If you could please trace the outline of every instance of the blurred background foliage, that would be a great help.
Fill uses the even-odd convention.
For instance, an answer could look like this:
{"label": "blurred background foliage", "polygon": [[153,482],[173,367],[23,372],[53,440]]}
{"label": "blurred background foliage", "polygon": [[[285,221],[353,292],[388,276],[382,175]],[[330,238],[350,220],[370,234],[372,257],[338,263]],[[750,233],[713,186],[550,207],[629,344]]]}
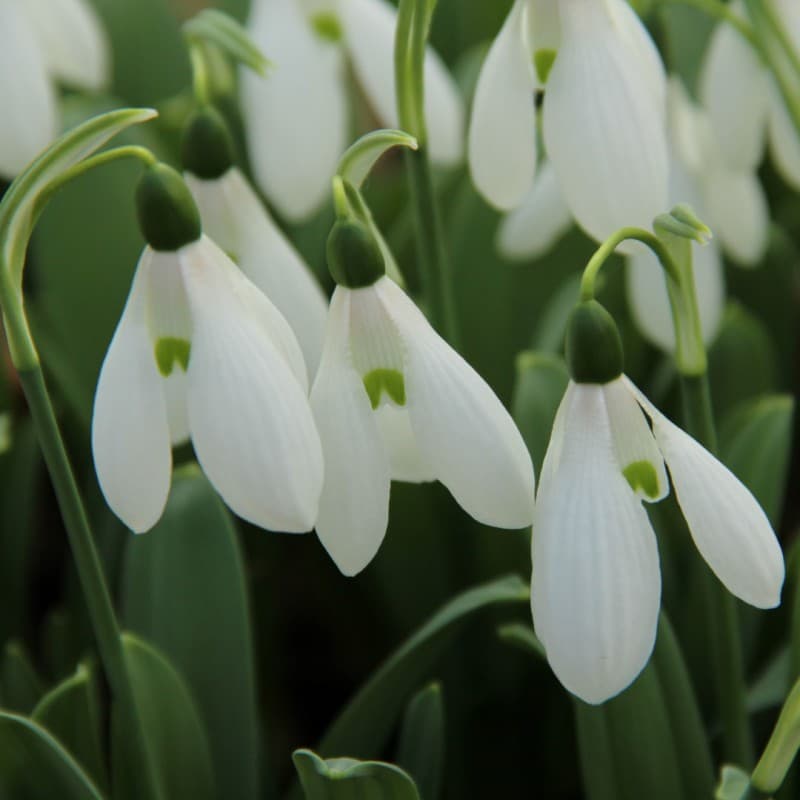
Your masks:
{"label": "blurred background foliage", "polygon": [[[530,625],[528,602],[512,599],[482,612],[458,636],[451,635],[472,612],[456,612],[445,641],[398,665],[371,699],[370,713],[348,729],[355,739],[329,732],[330,723],[391,652],[460,591],[511,572],[528,580],[530,561],[527,534],[484,529],[460,510],[440,485],[393,485],[388,537],[374,562],[356,579],[343,579],[314,536],[272,535],[235,521],[190,466],[177,475],[166,516],[150,534],[134,539],[105,507],[95,481],[89,449],[92,398],[99,368],[123,305],[142,243],[135,221],[132,189],[139,167],[119,162],[78,179],[55,197],[43,216],[30,250],[28,297],[47,372],[126,628],[159,648],[172,666],[154,665],[162,655],[130,639],[142,687],[150,681],[182,697],[171,742],[164,720],[154,722],[175,762],[164,775],[206,753],[225,798],[277,797],[294,782],[293,749],[316,748],[329,730],[323,757],[384,758],[407,766],[425,798],[629,796],[602,793],[616,778],[577,769],[589,746],[627,725],[654,778],[668,773],[664,744],[671,722],[633,716],[623,696],[598,712],[572,702],[540,659],[521,649],[508,625]],[[499,217],[476,193],[464,168],[437,177],[455,276],[464,355],[512,408],[539,467],[566,376],[560,354],[565,316],[576,296],[576,278],[595,245],[575,229],[544,258],[524,264],[504,262],[493,245]],[[758,269],[726,268],[731,303],[711,352],[711,380],[724,457],[764,503],[790,553],[800,512],[796,495],[785,504],[787,476],[797,485],[796,447],[792,448],[793,383],[796,379],[800,201],[765,164],[762,171],[774,220],[769,251]],[[0,458],[0,640],[4,641],[0,694],[4,708],[30,714],[57,680],[69,682],[40,712],[63,722],[77,696],[103,697],[104,689],[87,655],[92,641],[61,523],[10,366],[2,392],[13,422],[11,446]],[[124,135],[174,164],[191,75],[178,24],[204,4],[187,0],[93,0],[113,42],[114,82],[108,97],[65,97],[66,126],[118,105],[149,105],[163,112],[160,120]],[[703,602],[685,576],[697,571],[696,556],[673,504],[652,508],[662,551],[665,605],[686,658],[714,749],[720,727],[710,711],[712,675],[695,620]],[[794,568],[778,612],[744,615],[754,718],[761,737],[766,734],[798,664],[793,626]],[[469,96],[479,62],[511,3],[440,0],[431,37]],[[602,296],[623,330],[628,374],[674,416],[679,412],[670,360],[642,340],[626,311],[622,262],[607,270]],[[402,159],[388,156],[366,185],[367,198],[413,289],[417,288],[412,223]],[[671,68],[693,86],[710,24],[692,8],[666,6],[645,17]],[[324,242],[333,216],[330,209],[288,232],[325,283]],[[82,754],[76,758],[103,784],[89,730],[109,724],[102,718],[69,723],[64,734]],[[633,688],[667,709],[670,689],[649,668]],[[309,755],[295,758],[305,785],[324,785],[326,770]],[[354,106],[354,123],[366,131],[375,121],[361,100]],[[248,0],[220,0],[218,6],[244,21]],[[623,768],[624,749],[596,757],[612,772]],[[196,796],[214,796],[200,774]],[[432,737],[421,753],[412,751],[423,735]],[[0,724],[0,750],[10,734]]]}

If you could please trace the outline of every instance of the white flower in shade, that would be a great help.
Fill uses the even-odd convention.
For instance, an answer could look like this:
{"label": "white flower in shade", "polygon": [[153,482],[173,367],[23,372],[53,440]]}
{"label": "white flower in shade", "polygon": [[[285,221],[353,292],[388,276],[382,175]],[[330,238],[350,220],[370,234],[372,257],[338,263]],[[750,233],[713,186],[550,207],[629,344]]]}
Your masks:
{"label": "white flower in shade", "polygon": [[[667,469],[679,505],[697,549],[721,582],[736,596],[755,607],[770,608],[778,605],[785,571],[781,549],[764,512],[744,485],[704,447],[663,416],[621,372],[621,350],[613,321],[597,303],[581,305],[571,320],[568,355],[573,376],[558,411],[540,478],[533,529],[532,610],[536,631],[543,643],[552,669],[567,689],[589,703],[601,703],[628,687],[645,665],[654,646],[660,602],[661,579],[656,537],[641,501],[656,502],[668,493]],[[597,353],[611,344],[609,357],[589,363],[580,354]]]}
{"label": "white flower in shade", "polygon": [[135,533],[148,530],[159,520],[168,497],[172,465],[171,446],[191,439],[199,464],[225,502],[242,518],[267,529],[299,533],[313,528],[322,486],[323,467],[320,443],[306,395],[307,378],[301,350],[287,322],[264,295],[201,230],[197,210],[178,174],[162,165],[148,169],[137,193],[140,222],[148,244],[140,258],[128,300],[103,364],[96,391],[92,429],[92,446],[99,484],[110,507]]}
{"label": "white flower in shade", "polygon": [[[516,0],[482,67],[475,93],[468,142],[469,165],[475,185],[488,201],[501,210],[511,210],[521,205],[534,184],[537,165],[535,90],[545,87],[542,114],[544,141],[563,201],[554,217],[559,226],[566,226],[563,203],[589,235],[601,240],[626,225],[647,225],[667,207],[668,162],[665,123],[665,80],[663,66],[655,46],[633,10],[624,0]],[[539,197],[554,197],[552,178]]]}
{"label": "white flower in shade", "polygon": [[[800,190],[800,141],[774,79],[752,47],[732,25],[722,22],[714,29],[707,49],[700,77],[700,98],[709,115],[722,156],[730,167],[753,172],[762,159],[766,140],[776,168],[789,185]],[[800,50],[800,6],[793,0],[773,0],[770,4],[795,51]],[[738,1],[731,3],[731,10],[745,17],[744,6]],[[733,196],[728,202],[736,202]]]}
{"label": "white flower in shade", "polygon": [[[276,65],[265,79],[246,70],[242,75],[242,99],[250,157],[257,181],[273,205],[288,219],[300,220],[315,212],[328,196],[330,180],[349,139],[347,67],[349,63],[377,118],[387,127],[398,127],[393,59],[397,9],[385,0],[254,0],[248,28],[252,38]],[[448,167],[461,160],[463,148],[463,109],[457,87],[437,54],[429,48],[425,61],[425,107],[431,160]]]}
{"label": "white flower in shade", "polygon": [[0,106],[3,110],[3,120],[0,126],[0,176],[14,177],[42,150],[55,139],[59,129],[59,116],[56,100],[56,84],[60,83],[74,88],[99,90],[107,83],[109,75],[109,50],[105,35],[89,3],[79,0],[0,0]]}
{"label": "white flower in shade", "polygon": [[502,528],[523,528],[532,520],[534,476],[530,456],[511,417],[488,385],[435,331],[407,295],[383,273],[383,257],[365,229],[349,223],[337,223],[328,243],[329,265],[338,284],[331,302],[321,365],[311,392],[311,403],[322,442],[325,464],[325,481],[315,530],[341,572],[351,576],[362,570],[375,555],[386,533],[391,479],[416,482],[440,480],[464,510],[480,522]]}
{"label": "white flower in shade", "polygon": [[264,292],[290,324],[301,346],[310,375],[315,375],[321,354],[328,303],[318,281],[302,258],[274,221],[243,174],[233,163],[233,146],[225,123],[218,113],[207,107],[199,112],[189,124],[184,137],[183,157],[186,181],[199,207],[205,232],[234,260],[249,279]]}

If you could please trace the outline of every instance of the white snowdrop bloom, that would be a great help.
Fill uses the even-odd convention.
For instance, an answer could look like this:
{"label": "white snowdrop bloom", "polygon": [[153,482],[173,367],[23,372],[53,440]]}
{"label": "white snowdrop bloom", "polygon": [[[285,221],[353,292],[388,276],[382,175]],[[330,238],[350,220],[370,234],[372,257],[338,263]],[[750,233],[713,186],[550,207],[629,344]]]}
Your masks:
{"label": "white snowdrop bloom", "polygon": [[[580,226],[596,239],[602,240],[626,225],[647,225],[667,207],[668,162],[665,125],[665,80],[663,66],[655,46],[634,11],[624,0],[516,0],[482,67],[475,93],[468,142],[469,165],[477,189],[497,208],[510,211],[521,204],[533,185],[537,163],[535,89],[545,86],[542,113],[544,143],[566,205]],[[563,215],[557,216],[558,224],[564,226]]]}
{"label": "white snowdrop bloom", "polygon": [[137,190],[140,223],[148,244],[138,264],[129,297],[101,369],[95,397],[91,442],[98,479],[108,505],[136,533],[149,530],[161,517],[169,492],[172,462],[171,445],[191,439],[198,462],[216,490],[235,513],[258,526],[278,531],[303,532],[313,527],[322,485],[323,467],[320,443],[307,399],[307,378],[301,350],[287,322],[270,302],[208,237],[202,234],[197,208],[178,174],[162,164],[148,169]]}
{"label": "white snowdrop bloom", "polygon": [[321,353],[328,305],[326,297],[311,270],[274,221],[243,174],[234,164],[232,142],[225,122],[215,110],[207,108],[199,112],[188,125],[184,135],[183,162],[186,171],[185,178],[199,207],[205,232],[225,251],[255,285],[264,292],[290,324],[300,344],[311,376],[316,373]]}
{"label": "white snowdrop bloom", "polygon": [[[800,140],[773,77],[750,45],[732,25],[722,22],[714,30],[706,52],[700,78],[700,98],[709,115],[722,155],[730,166],[753,171],[761,161],[766,140],[776,168],[789,185],[800,190]],[[800,8],[794,0],[772,0],[771,5],[778,20],[796,50],[800,49]],[[733,193],[726,196],[731,205],[736,203],[737,193],[744,194],[742,187],[730,187]],[[730,5],[732,10],[745,17],[744,5],[738,0]]]}
{"label": "white snowdrop bloom", "polygon": [[622,353],[613,319],[595,302],[582,304],[572,316],[568,341],[568,357],[572,379],[558,410],[537,493],[532,542],[532,608],[534,624],[554,673],[567,689],[590,704],[602,703],[626,688],[646,665],[655,641],[660,601],[661,580],[656,536],[641,502],[657,502],[669,492],[668,474],[695,545],[717,577],[736,596],[759,609],[778,606],[784,575],[782,552],[767,517],[747,488],[711,453],[662,415],[622,373]]}
{"label": "white snowdrop bloom", "polygon": [[59,117],[56,100],[56,84],[61,83],[71,87],[92,90],[102,89],[108,81],[110,56],[107,39],[89,3],[82,0],[0,0],[0,105],[3,109],[3,121],[0,127],[0,176],[13,177],[55,139],[59,131]]}
{"label": "white snowdrop bloom", "polygon": [[419,482],[437,479],[445,485],[464,510],[480,522],[502,528],[521,528],[530,524],[533,511],[534,475],[529,453],[511,417],[488,385],[435,331],[408,296],[384,272],[383,256],[369,233],[357,223],[338,222],[328,244],[329,267],[338,284],[331,301],[322,361],[310,396],[322,443],[325,463],[325,480],[316,527],[319,538],[343,574],[355,575],[373,559],[386,533],[391,479]]}
{"label": "white snowdrop bloom", "polygon": [[[381,124],[390,127],[398,127],[393,58],[397,11],[387,0],[254,0],[248,27],[251,37],[276,65],[265,79],[245,69],[242,75],[242,98],[250,157],[257,181],[274,206],[290,220],[300,220],[312,214],[326,200],[337,162],[347,143],[349,126],[346,66],[348,62]],[[463,148],[463,106],[456,86],[438,55],[429,47],[425,60],[425,110],[431,159],[448,167],[461,160]]]}

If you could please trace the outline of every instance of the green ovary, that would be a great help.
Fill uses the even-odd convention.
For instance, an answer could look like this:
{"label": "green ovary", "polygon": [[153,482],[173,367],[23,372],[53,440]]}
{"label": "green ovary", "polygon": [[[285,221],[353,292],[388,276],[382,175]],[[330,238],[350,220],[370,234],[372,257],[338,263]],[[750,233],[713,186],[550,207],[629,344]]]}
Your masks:
{"label": "green ovary", "polygon": [[342,40],[342,31],[340,23],[335,13],[322,11],[316,14],[311,17],[311,25],[316,34],[323,40],[336,43]]}
{"label": "green ovary", "polygon": [[164,377],[168,377],[172,372],[176,362],[185,372],[187,371],[191,346],[189,341],[181,338],[173,337],[161,337],[156,341],[155,350],[155,356],[159,371]]}
{"label": "green ovary", "polygon": [[404,377],[401,372],[391,369],[375,369],[363,376],[363,382],[373,409],[377,409],[380,405],[383,392],[398,406],[404,406],[406,401]]}
{"label": "green ovary", "polygon": [[555,49],[543,48],[536,51],[533,59],[536,72],[538,78],[541,83],[546,83],[548,77],[556,57],[556,53]]}
{"label": "green ovary", "polygon": [[642,491],[648,498],[655,499],[659,493],[658,478],[657,473],[651,462],[643,460],[630,463],[622,472],[631,487],[635,491]]}

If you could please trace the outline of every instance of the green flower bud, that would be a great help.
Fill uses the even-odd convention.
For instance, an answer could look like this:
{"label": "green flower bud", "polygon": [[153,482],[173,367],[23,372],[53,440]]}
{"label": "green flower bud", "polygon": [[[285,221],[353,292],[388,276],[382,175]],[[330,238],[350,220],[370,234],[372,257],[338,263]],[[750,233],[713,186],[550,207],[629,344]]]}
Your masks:
{"label": "green flower bud", "polygon": [[337,284],[349,288],[360,288],[370,286],[385,274],[385,264],[383,255],[374,237],[367,227],[361,223],[354,221],[338,220],[332,229],[327,242],[327,260],[330,273]]}
{"label": "green flower bud", "polygon": [[235,162],[235,149],[232,137],[227,124],[221,114],[211,106],[205,106],[192,115],[184,130],[182,144],[182,162],[184,169],[202,179],[211,180],[221,177]]}
{"label": "green flower bud", "polygon": [[575,307],[568,321],[566,340],[566,358],[571,378],[578,383],[605,384],[619,377],[623,371],[623,354],[621,340],[616,324],[610,314],[596,300],[590,300]]}
{"label": "green flower bud", "polygon": [[199,211],[189,190],[179,173],[167,165],[160,162],[147,168],[139,181],[136,191],[136,205],[140,228],[147,243],[156,250],[165,251],[175,251],[201,237],[202,229]]}

